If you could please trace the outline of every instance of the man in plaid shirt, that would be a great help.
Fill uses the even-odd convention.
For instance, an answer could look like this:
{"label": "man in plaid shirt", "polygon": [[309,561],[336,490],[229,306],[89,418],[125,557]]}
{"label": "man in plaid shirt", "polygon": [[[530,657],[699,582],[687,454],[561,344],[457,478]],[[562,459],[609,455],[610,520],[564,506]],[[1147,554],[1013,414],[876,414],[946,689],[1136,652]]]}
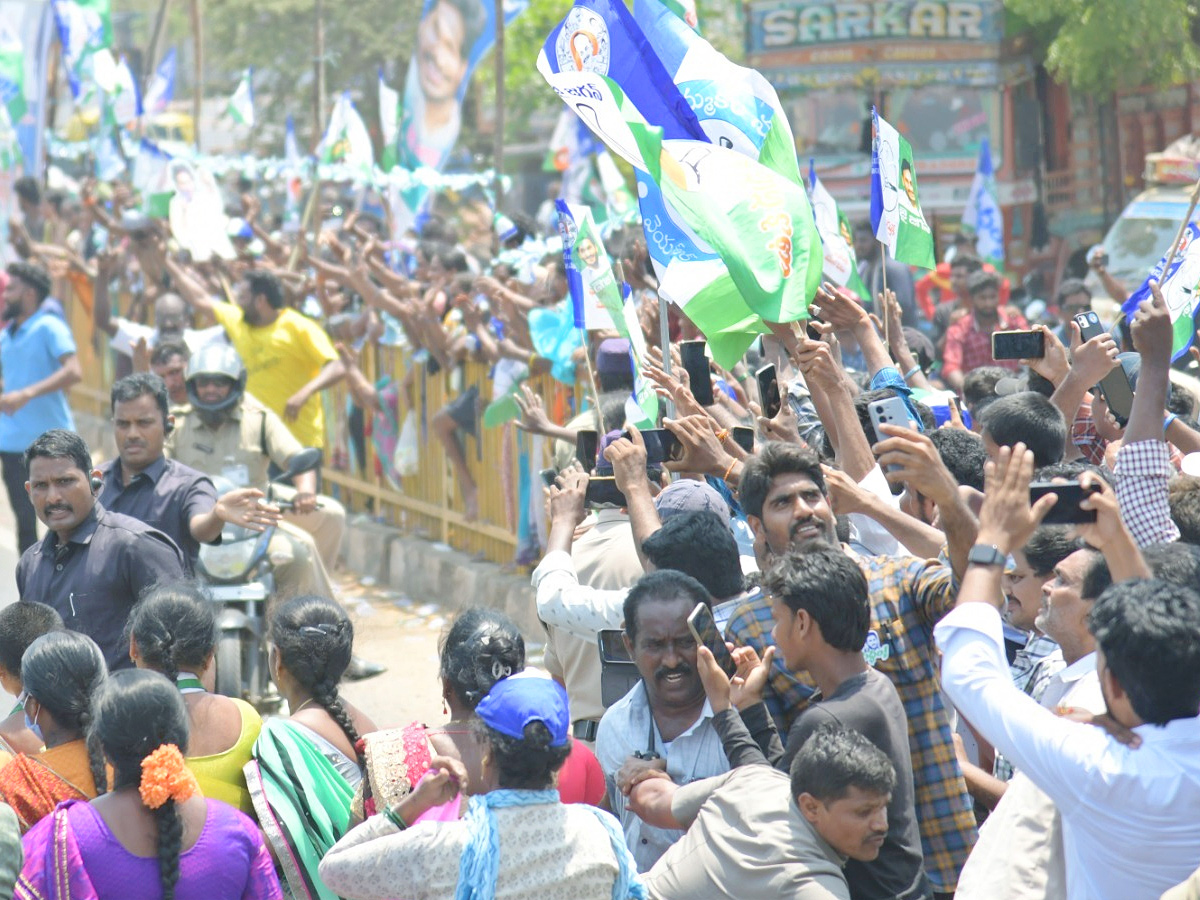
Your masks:
{"label": "man in plaid shirt", "polygon": [[997,331],[1029,328],[1022,315],[1013,309],[1000,307],[999,278],[993,273],[979,271],[970,276],[967,285],[971,313],[958,320],[947,330],[943,356],[942,377],[948,385],[961,394],[965,374],[983,365],[995,365],[1017,371],[1021,368],[1019,360],[992,360],[991,335]]}
{"label": "man in plaid shirt", "polygon": [[[976,840],[975,820],[954,748],[948,713],[938,685],[937,659],[932,640],[932,627],[954,604],[956,581],[950,568],[938,562],[902,557],[857,557],[869,584],[873,616],[863,656],[895,683],[908,717],[916,803],[927,873],[936,893],[950,895],[955,891],[959,872]],[[819,460],[813,452],[790,444],[770,443],[746,463],[739,482],[740,499],[758,541],[771,555],[804,548],[810,541],[836,545],[834,518]],[[936,502],[948,540],[948,555],[955,568],[965,568],[966,555],[974,541],[977,523],[960,500],[956,484],[930,440],[917,432],[885,426],[891,436],[877,447],[881,466],[900,465],[894,475]],[[777,655],[765,698],[772,713],[786,725],[807,703],[816,686],[806,673],[787,672]],[[725,636],[735,644],[753,646],[761,653],[772,643],[770,598],[763,596],[745,601],[732,615]]]}

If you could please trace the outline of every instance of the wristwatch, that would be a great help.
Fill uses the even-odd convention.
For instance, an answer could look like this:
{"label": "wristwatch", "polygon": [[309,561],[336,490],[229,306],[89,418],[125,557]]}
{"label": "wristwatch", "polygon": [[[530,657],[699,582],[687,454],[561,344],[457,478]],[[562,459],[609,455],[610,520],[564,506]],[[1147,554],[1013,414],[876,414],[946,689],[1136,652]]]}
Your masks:
{"label": "wristwatch", "polygon": [[969,564],[988,566],[1004,566],[1007,562],[1007,555],[999,550],[995,545],[983,544],[975,544],[969,552],[967,559]]}

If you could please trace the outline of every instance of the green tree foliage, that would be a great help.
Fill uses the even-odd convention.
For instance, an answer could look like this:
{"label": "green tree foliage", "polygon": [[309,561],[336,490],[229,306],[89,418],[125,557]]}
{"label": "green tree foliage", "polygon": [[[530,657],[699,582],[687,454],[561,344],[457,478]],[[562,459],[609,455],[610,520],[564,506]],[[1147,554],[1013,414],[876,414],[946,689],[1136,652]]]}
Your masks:
{"label": "green tree foliage", "polygon": [[[295,116],[302,143],[307,143],[313,131],[313,84],[315,76],[315,3],[310,0],[204,0],[206,61],[208,73],[236,72],[248,65],[254,65],[256,95],[264,100],[257,112],[267,122],[280,126],[289,112]],[[376,82],[380,66],[391,84],[398,89],[415,43],[416,27],[422,4],[419,0],[355,0],[351,4],[325,0],[323,10],[327,90],[331,98],[344,89],[352,92],[364,120],[373,131],[377,131],[378,113]],[[210,80],[208,91],[216,92],[216,85]]]}
{"label": "green tree foliage", "polygon": [[1200,9],[1193,0],[1004,0],[1009,11],[1025,21],[1045,43],[1046,66],[1054,76],[1081,92],[1104,95],[1118,89],[1168,85],[1194,78],[1200,70],[1200,53],[1197,49],[1197,20]]}

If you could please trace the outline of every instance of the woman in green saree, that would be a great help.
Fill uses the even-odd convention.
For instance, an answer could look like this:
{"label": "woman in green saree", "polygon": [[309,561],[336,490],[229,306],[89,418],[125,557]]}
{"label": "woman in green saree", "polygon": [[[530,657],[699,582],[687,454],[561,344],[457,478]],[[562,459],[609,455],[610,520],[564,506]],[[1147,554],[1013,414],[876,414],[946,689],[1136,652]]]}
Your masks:
{"label": "woman in green saree", "polygon": [[266,719],[245,770],[246,780],[260,825],[267,837],[290,895],[303,900],[335,900],[336,896],[320,882],[317,871],[322,855],[350,829],[350,802],[362,778],[362,760],[357,746],[360,734],[376,730],[373,722],[339,697],[337,687],[350,660],[354,628],[341,607],[330,599],[318,597],[297,597],[278,605],[269,628],[271,675],[292,712],[290,717]]}

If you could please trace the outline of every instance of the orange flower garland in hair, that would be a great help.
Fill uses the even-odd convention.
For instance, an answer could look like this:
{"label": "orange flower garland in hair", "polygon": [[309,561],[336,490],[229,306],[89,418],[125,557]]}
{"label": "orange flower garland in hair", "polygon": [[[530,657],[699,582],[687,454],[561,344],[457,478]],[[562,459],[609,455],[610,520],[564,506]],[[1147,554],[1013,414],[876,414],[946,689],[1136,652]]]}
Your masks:
{"label": "orange flower garland in hair", "polygon": [[144,805],[151,809],[159,809],[169,800],[179,803],[199,794],[199,786],[194,776],[187,767],[183,756],[175,744],[163,744],[149,754],[141,763],[142,771],[139,792]]}

